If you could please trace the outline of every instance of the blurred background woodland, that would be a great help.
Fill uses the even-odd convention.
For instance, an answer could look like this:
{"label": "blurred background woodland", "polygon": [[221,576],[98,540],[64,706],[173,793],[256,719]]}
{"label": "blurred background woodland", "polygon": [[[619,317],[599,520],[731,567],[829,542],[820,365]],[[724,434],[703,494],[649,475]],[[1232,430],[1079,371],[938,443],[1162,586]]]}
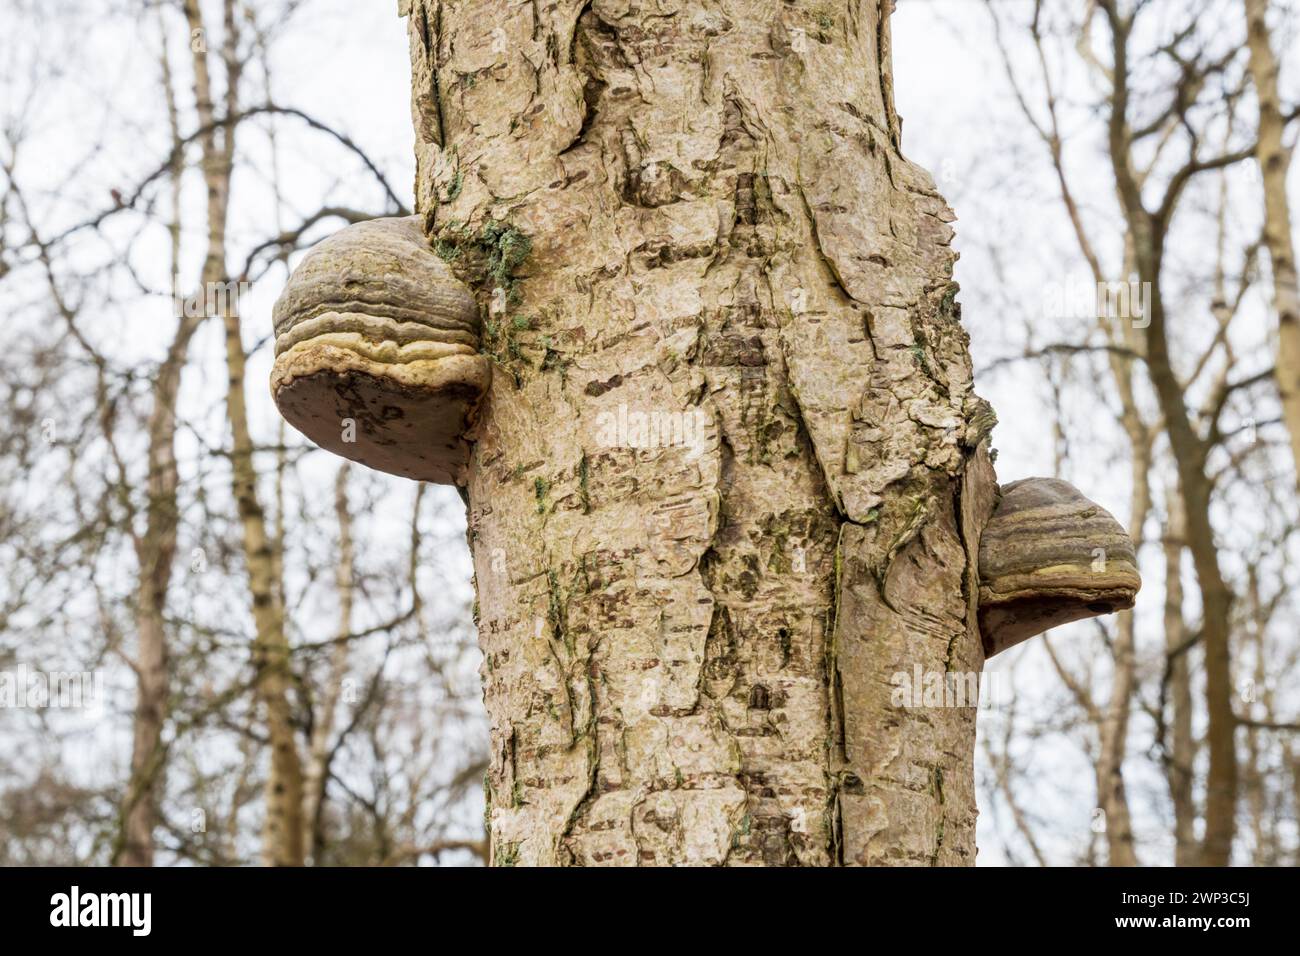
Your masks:
{"label": "blurred background woodland", "polygon": [[[9,343],[0,355],[0,673],[95,674],[95,707],[0,706],[0,864],[257,864],[269,827],[300,832],[299,860],[316,865],[474,864],[484,859],[482,779],[487,760],[462,499],[455,493],[342,464],[283,424],[269,399],[270,310],[291,265],[314,243],[346,223],[410,212],[413,169],[405,28],[391,0],[0,0],[0,311]],[[1144,584],[1135,610],[1061,628],[990,662],[979,721],[980,862],[987,865],[1294,864],[1300,862],[1300,630],[1297,462],[1300,457],[1300,330],[1294,228],[1300,196],[1289,162],[1300,125],[1299,16],[1290,0],[901,0],[893,19],[895,87],[907,154],[929,170],[957,213],[958,279],[981,391],[1002,419],[993,437],[1002,475],[1061,475],[1114,513],[1137,540]],[[1141,308],[1096,309],[1098,286],[1132,291]],[[833,12],[837,0],[797,0]]]}

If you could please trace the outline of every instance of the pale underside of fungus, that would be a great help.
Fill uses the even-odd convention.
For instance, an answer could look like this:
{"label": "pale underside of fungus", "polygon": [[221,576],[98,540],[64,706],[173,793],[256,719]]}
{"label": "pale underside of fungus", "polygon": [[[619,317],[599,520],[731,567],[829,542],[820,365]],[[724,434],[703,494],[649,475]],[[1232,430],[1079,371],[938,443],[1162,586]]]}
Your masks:
{"label": "pale underside of fungus", "polygon": [[[318,245],[294,271],[274,310],[276,358],[270,384],[283,417],[319,446],[378,470],[418,480],[465,486],[477,409],[491,381],[491,362],[479,350],[481,320],[474,294],[429,247],[417,216],[369,221],[349,226]],[[1117,521],[1066,481],[1033,477],[1002,486],[998,503],[979,541],[979,625],[987,658],[1055,626],[1132,607],[1140,584],[1132,541]]]}

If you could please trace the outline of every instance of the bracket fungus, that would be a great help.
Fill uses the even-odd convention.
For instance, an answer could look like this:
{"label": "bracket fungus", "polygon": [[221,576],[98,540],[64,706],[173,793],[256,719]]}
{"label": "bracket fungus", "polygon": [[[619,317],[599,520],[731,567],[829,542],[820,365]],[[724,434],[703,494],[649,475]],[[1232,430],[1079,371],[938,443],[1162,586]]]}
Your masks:
{"label": "bracket fungus", "polygon": [[979,620],[986,656],[993,655],[1060,624],[1131,608],[1141,584],[1132,540],[1115,518],[1067,482],[1056,478],[1029,478],[1001,486],[1001,497],[980,538],[978,562],[979,578]]}
{"label": "bracket fungus", "polygon": [[371,220],[351,225],[318,244],[294,270],[273,311],[276,356],[270,382],[274,399],[283,417],[318,446],[375,469],[418,480],[463,485],[472,444],[469,439],[479,402],[490,384],[491,364],[479,351],[481,320],[474,294],[429,247],[417,216]]}

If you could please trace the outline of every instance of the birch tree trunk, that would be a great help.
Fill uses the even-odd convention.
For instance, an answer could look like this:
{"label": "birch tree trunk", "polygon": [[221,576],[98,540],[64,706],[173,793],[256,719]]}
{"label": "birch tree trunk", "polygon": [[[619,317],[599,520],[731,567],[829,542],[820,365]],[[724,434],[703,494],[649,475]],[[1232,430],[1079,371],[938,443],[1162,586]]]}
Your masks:
{"label": "birch tree trunk", "polygon": [[[204,317],[200,309],[180,308],[177,327],[154,381],[148,427],[145,528],[135,547],[139,567],[134,615],[137,629],[137,697],[133,721],[131,773],[121,811],[121,827],[112,852],[115,866],[153,866],[155,829],[158,821],[158,795],[166,758],[162,736],[169,709],[170,688],[168,638],[165,610],[174,567],[177,540],[179,476],[175,454],[176,404],[189,346]],[[212,281],[219,281],[227,214],[231,155],[218,147],[208,62],[204,51],[191,49],[196,116],[204,131],[199,137],[204,156],[203,177],[208,190],[208,246],[197,302],[205,302],[204,291]],[[181,242],[181,179],[184,164],[179,118],[166,39],[167,26],[160,6],[154,6],[160,29],[160,65],[174,160],[170,169],[170,219],[168,226],[173,301],[180,301],[179,270]],[[184,7],[190,28],[203,25],[196,3]]]}
{"label": "birch tree trunk", "polygon": [[[264,864],[279,866],[303,865],[303,779],[289,694],[293,680],[274,545],[259,494],[245,388],[246,355],[242,340],[238,302],[225,302],[220,312],[224,336],[227,370],[226,413],[231,433],[231,491],[238,512],[255,636],[252,650],[256,693],[264,711],[271,754],[265,788],[266,804],[262,839]],[[207,249],[202,272],[203,288],[208,291],[223,284],[228,276],[226,234],[237,123],[220,124],[223,131],[219,144],[216,138],[209,62],[205,46],[193,47],[198,115],[204,122],[202,165],[207,192],[208,228]],[[223,41],[220,59],[225,69],[224,111],[227,118],[239,116],[240,107],[238,95],[242,65],[234,0],[222,3]],[[192,35],[202,37],[206,32],[199,0],[185,0],[183,10]]]}
{"label": "birch tree trunk", "polygon": [[352,530],[352,516],[348,495],[349,466],[345,464],[338,469],[335,485],[335,511],[339,532],[338,558],[335,567],[335,583],[339,608],[338,634],[330,655],[328,675],[322,691],[309,738],[304,772],[302,824],[304,852],[317,864],[324,846],[323,813],[332,757],[333,730],[349,662],[349,639],[352,632],[355,585],[355,560]]}
{"label": "birch tree trunk", "polygon": [[[1132,701],[1136,685],[1136,643],[1134,611],[1128,609],[1117,614],[1115,639],[1112,646],[1113,670],[1109,699],[1099,708],[1098,737],[1099,746],[1096,767],[1098,805],[1104,812],[1108,864],[1112,866],[1138,866],[1131,817],[1123,774]],[[1140,350],[1140,333],[1128,322],[1114,322],[1108,316],[1100,321],[1105,333],[1128,354],[1117,349],[1106,354],[1120,401],[1120,420],[1131,449],[1131,491],[1128,524],[1136,552],[1140,552],[1145,535],[1144,529],[1151,507],[1150,472],[1153,440],[1134,393],[1134,354]],[[1091,263],[1097,262],[1079,224],[1075,232]],[[1132,272],[1133,258],[1131,237],[1125,242],[1126,275]],[[1098,268],[1093,275],[1099,284],[1107,280]],[[1064,169],[1056,158],[1058,174],[1064,180]]]}
{"label": "birch tree trunk", "polygon": [[1289,434],[1298,483],[1300,485],[1300,290],[1297,286],[1297,271],[1286,183],[1291,157],[1283,142],[1286,121],[1282,114],[1278,83],[1278,63],[1272,49],[1267,17],[1267,0],[1245,0],[1250,74],[1259,102],[1259,134],[1256,155],[1263,182],[1265,223],[1264,239],[1270,255],[1275,303],[1279,323],[1276,373],[1284,420]]}
{"label": "birch tree trunk", "polygon": [[[201,321],[189,310],[178,310],[177,327],[154,382],[148,428],[145,531],[135,544],[138,570],[134,615],[137,632],[136,672],[137,696],[133,719],[131,774],[120,812],[121,824],[113,850],[114,865],[152,867],[154,856],[154,831],[158,818],[158,793],[165,760],[162,736],[168,710],[169,681],[168,638],[165,611],[174,564],[179,513],[177,494],[179,479],[175,454],[176,417],[175,408],[190,342]],[[177,158],[170,171],[168,228],[173,300],[181,295],[178,276],[181,240],[181,137],[171,67],[161,9],[156,7],[160,28],[160,67],[173,150]]]}
{"label": "birch tree trunk", "polygon": [[[1133,611],[1127,610],[1117,616],[1112,683],[1109,698],[1099,709],[1099,747],[1096,768],[1098,803],[1105,816],[1108,865],[1113,866],[1134,866],[1138,865],[1123,769],[1131,709],[1136,682],[1135,620]],[[1135,539],[1135,549],[1140,547],[1146,517],[1150,509],[1150,491],[1148,479],[1150,460],[1150,443],[1131,431],[1131,442],[1134,453],[1132,468],[1132,489],[1129,526]]]}
{"label": "birch tree trunk", "polygon": [[1165,588],[1164,619],[1166,666],[1170,712],[1165,768],[1174,816],[1175,866],[1192,866],[1198,861],[1199,849],[1195,834],[1196,806],[1194,792],[1194,768],[1198,749],[1192,727],[1193,707],[1187,627],[1183,614],[1182,560],[1186,534],[1182,503],[1176,487],[1166,489],[1167,515],[1164,530]]}
{"label": "birch tree trunk", "polygon": [[245,359],[238,315],[230,310],[223,318],[228,372],[227,415],[232,434],[231,463],[232,494],[237,506],[255,630],[253,657],[258,698],[264,709],[270,756],[265,788],[266,800],[263,834],[263,863],[269,866],[301,866],[304,861],[303,834],[303,788],[302,769],[289,694],[293,684],[289,647],[277,594],[273,554],[264,510],[259,499],[245,394]]}
{"label": "birch tree trunk", "polygon": [[984,663],[975,612],[974,554],[996,490],[985,444],[993,414],[973,393],[967,339],[954,298],[951,213],[926,173],[902,157],[892,97],[888,0],[812,5],[765,1],[401,0],[411,34],[418,207],[432,242],[474,288],[488,317],[484,347],[495,359],[492,387],[480,413],[467,495],[490,726],[489,818],[494,864],[968,864],[974,861],[973,707],[936,706],[938,682],[973,683]]}

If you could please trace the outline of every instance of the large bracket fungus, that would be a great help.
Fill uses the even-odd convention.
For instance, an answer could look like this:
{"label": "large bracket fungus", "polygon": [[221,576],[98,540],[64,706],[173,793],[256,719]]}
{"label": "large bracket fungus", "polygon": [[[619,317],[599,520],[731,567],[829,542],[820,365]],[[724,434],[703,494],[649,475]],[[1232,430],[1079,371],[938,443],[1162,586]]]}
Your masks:
{"label": "large bracket fungus", "polygon": [[986,656],[991,656],[1060,624],[1132,608],[1140,583],[1132,540],[1115,518],[1064,480],[1052,478],[1029,478],[1002,486],[1000,500],[982,534],[979,551],[979,620]]}
{"label": "large bracket fungus", "polygon": [[351,225],[318,244],[293,272],[274,308],[275,361],[271,379],[272,394],[284,418],[319,446],[375,469],[418,480],[463,485],[472,444],[469,440],[478,404],[490,384],[491,362],[479,352],[481,322],[478,305],[469,287],[430,249],[417,216],[373,220]]}

